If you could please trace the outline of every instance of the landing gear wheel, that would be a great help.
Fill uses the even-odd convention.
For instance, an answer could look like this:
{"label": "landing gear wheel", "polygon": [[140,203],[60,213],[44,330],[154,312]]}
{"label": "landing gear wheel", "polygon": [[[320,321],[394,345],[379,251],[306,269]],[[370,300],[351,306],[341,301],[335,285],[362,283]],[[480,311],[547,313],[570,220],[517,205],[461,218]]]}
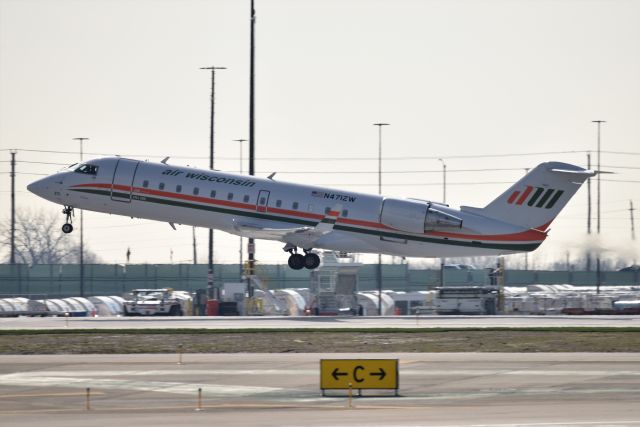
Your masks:
{"label": "landing gear wheel", "polygon": [[74,208],[71,206],[65,206],[61,213],[65,214],[65,223],[62,227],[62,231],[66,234],[70,233],[73,231],[73,227],[71,224],[73,219],[74,213]]}
{"label": "landing gear wheel", "polygon": [[288,263],[289,267],[295,270],[299,270],[305,267],[305,258],[303,255],[299,254],[293,254],[288,258]]}
{"label": "landing gear wheel", "polygon": [[310,252],[304,256],[304,267],[308,269],[316,269],[320,264],[320,258],[317,254]]}

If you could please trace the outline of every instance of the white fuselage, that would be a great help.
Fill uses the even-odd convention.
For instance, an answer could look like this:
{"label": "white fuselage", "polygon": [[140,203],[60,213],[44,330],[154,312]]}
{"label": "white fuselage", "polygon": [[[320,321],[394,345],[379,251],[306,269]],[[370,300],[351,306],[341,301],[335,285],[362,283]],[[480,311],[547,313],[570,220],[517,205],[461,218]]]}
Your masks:
{"label": "white fuselage", "polygon": [[[93,174],[75,171],[71,168],[35,182],[29,186],[29,190],[53,202],[86,210],[216,229],[247,237],[266,238],[297,244],[278,237],[265,237],[264,233],[253,231],[315,227],[332,209],[339,205],[340,211],[333,230],[313,241],[313,247],[350,252],[375,253],[413,257],[442,257],[488,255],[530,251],[539,246],[546,236],[543,232],[521,227],[482,216],[469,209],[456,210],[436,203],[406,199],[398,199],[248,176],[113,157],[107,157],[86,162],[96,167]],[[430,208],[440,214],[461,220],[461,226],[419,226],[425,223],[424,214]]]}

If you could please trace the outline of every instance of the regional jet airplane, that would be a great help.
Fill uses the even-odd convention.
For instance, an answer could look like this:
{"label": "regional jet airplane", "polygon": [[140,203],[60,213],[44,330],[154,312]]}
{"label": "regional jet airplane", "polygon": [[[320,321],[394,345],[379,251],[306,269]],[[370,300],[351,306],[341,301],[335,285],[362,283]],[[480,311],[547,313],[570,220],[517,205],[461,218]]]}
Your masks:
{"label": "regional jet airplane", "polygon": [[494,255],[533,251],[545,240],[551,223],[585,180],[595,175],[593,171],[569,164],[557,162],[542,163],[483,208],[461,206],[459,210],[437,202],[423,200],[388,197],[279,181],[271,175],[268,179],[166,164],[168,158],[159,163],[141,161],[118,157],[106,157],[75,165],[30,184],[28,190],[41,197],[64,206],[65,222],[62,228],[66,234],[73,230],[72,219],[74,208],[167,222],[175,228],[174,223],[222,230],[240,236],[281,241],[289,254],[288,265],[294,269],[313,269],[319,266],[320,259],[313,249],[327,249],[347,252],[376,253],[409,257],[450,257]]}

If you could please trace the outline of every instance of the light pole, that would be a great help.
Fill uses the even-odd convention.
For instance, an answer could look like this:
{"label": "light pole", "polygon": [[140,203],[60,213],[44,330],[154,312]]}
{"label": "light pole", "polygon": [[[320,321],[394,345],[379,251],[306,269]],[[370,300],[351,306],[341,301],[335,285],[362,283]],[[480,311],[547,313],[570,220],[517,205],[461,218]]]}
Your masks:
{"label": "light pole", "polygon": [[[83,210],[80,210],[80,254],[79,252],[80,258],[80,296],[84,298],[84,260],[83,237]],[[77,137],[72,139],[79,141],[80,151],[80,162],[84,161],[83,160],[83,142],[90,138],[84,137]]]}
{"label": "light pole", "polygon": [[[239,274],[240,280],[242,280],[243,270],[243,239],[241,235],[239,238],[240,245],[239,248]],[[240,168],[239,173],[242,174],[243,172],[243,165],[242,167],[243,159],[243,142],[248,141],[245,139],[232,140],[239,143],[240,154],[239,161]]]}
{"label": "light pole", "polygon": [[[251,0],[250,11],[250,61],[249,92],[249,170],[249,176],[255,176],[255,145],[256,141],[255,136],[255,30],[256,14],[254,6],[254,0]],[[247,271],[249,277],[254,275],[255,253],[255,244],[254,239],[250,237],[248,240],[248,267]],[[251,284],[250,278],[247,278],[247,294],[251,299],[254,294],[253,288]]]}
{"label": "light pole", "polygon": [[442,163],[443,173],[443,203],[446,204],[446,165],[445,161],[441,158],[437,159]]}
{"label": "light pole", "polygon": [[602,120],[595,120],[591,122],[598,124],[597,125],[597,171],[598,169],[597,181],[597,234],[600,234],[601,217],[600,212],[601,214],[600,192],[601,186],[600,182],[601,156],[601,124],[607,122]]}
{"label": "light pole", "polygon": [[[391,125],[387,123],[374,123],[374,126],[378,126],[378,194],[382,196],[382,131],[382,127]],[[381,296],[382,290],[382,269],[381,254],[378,254],[378,261],[376,273],[377,286],[378,290],[378,315],[381,316],[382,314],[382,300]]]}
{"label": "light pole", "polygon": [[[592,234],[592,225],[591,221],[592,213],[592,208],[591,185],[591,177],[587,179],[587,232],[588,236]],[[589,249],[587,249],[586,270],[591,272],[591,253]],[[591,154],[589,151],[587,154],[587,169],[591,171]]]}
{"label": "light pole", "polygon": [[[601,223],[601,183],[600,177],[601,165],[601,124],[606,122],[602,120],[595,120],[591,122],[598,124],[597,125],[597,195],[597,234],[600,235]],[[597,294],[600,294],[601,277],[600,262],[600,250],[598,250],[596,261],[597,277]]]}
{"label": "light pole", "polygon": [[16,252],[15,243],[15,174],[15,167],[16,163],[15,158],[17,151],[15,150],[10,150],[11,160],[11,170],[10,174],[11,180],[11,245],[10,260],[10,264],[15,264],[15,256]]}
{"label": "light pole", "polygon": [[[441,158],[437,159],[442,163],[443,177],[443,204],[446,204],[446,165],[445,161]],[[445,287],[445,262],[446,262],[445,258],[441,258],[441,263],[440,278],[441,286]]]}
{"label": "light pole", "polygon": [[[214,167],[214,138],[215,134],[214,130],[215,106],[215,74],[216,70],[223,70],[227,67],[218,67],[212,66],[210,67],[201,67],[202,70],[211,70],[211,100],[210,133],[210,145],[209,168],[212,171]],[[214,298],[213,268],[214,242],[214,234],[213,229],[209,229],[208,238],[208,273],[207,277],[208,285],[208,298]],[[194,237],[195,235],[195,228],[194,230]]]}

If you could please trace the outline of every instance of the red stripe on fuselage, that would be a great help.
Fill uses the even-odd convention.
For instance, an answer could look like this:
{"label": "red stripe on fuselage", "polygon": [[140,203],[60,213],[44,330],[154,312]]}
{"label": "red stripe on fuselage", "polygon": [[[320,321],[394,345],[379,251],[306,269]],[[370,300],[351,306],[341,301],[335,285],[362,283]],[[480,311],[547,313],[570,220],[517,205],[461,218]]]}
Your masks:
{"label": "red stripe on fuselage", "polygon": [[546,234],[542,231],[534,229],[530,229],[525,231],[510,234],[494,235],[479,235],[455,233],[443,232],[427,232],[424,234],[441,237],[459,238],[471,240],[507,241],[541,241],[546,238]]}

